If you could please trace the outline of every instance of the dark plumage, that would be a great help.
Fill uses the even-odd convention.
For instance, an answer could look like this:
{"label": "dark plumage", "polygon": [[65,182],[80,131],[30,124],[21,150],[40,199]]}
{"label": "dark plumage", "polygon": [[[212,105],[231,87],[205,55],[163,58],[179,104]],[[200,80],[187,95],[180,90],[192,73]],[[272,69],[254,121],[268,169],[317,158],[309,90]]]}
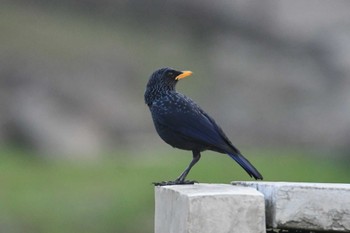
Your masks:
{"label": "dark plumage", "polygon": [[189,165],[181,175],[174,181],[155,183],[157,185],[182,184],[194,183],[189,181],[185,181],[186,177],[190,170],[200,159],[200,151],[209,150],[227,154],[232,158],[252,177],[256,179],[263,179],[262,175],[256,169],[240,152],[231,142],[222,130],[210,116],[206,113],[191,99],[180,93],[176,92],[175,87],[176,83],[181,79],[193,74],[189,71],[179,71],[169,68],[163,68],[154,72],[151,76],[147,85],[145,93],[145,101],[151,112],[155,127],[159,135],[165,142],[174,147],[185,150],[191,150],[193,154],[193,159]]}

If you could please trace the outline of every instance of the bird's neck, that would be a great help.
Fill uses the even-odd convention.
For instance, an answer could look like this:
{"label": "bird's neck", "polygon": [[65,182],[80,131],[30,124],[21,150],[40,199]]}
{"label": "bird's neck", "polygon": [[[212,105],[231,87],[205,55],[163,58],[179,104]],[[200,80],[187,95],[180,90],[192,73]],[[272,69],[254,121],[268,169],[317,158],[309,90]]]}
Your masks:
{"label": "bird's neck", "polygon": [[174,88],[165,88],[163,89],[147,89],[145,93],[145,103],[149,106],[151,106],[153,102],[160,99],[164,97],[164,96],[171,95],[171,93],[175,93],[176,92]]}

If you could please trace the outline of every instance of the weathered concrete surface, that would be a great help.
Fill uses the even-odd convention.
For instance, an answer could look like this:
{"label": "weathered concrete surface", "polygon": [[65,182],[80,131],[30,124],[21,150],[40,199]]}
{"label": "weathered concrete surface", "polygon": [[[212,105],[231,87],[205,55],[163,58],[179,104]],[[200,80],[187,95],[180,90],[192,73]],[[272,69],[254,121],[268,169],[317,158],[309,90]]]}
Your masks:
{"label": "weathered concrete surface", "polygon": [[283,228],[306,229],[324,231],[331,231],[350,232],[350,184],[307,183],[272,182],[233,182],[233,184],[243,186],[254,187],[264,194],[265,198],[267,226],[274,228]]}
{"label": "weathered concrete surface", "polygon": [[193,185],[186,185],[155,187],[155,233],[243,233],[266,233],[264,198],[262,194],[253,188],[235,186],[223,184],[197,184]]}

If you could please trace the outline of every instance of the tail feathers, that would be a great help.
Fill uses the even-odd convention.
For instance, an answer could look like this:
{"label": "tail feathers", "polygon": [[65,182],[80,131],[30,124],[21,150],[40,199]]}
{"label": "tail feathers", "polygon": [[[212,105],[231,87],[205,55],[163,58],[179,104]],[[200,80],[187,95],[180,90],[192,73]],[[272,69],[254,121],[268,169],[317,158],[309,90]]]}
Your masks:
{"label": "tail feathers", "polygon": [[243,155],[239,154],[228,153],[228,155],[236,161],[250,176],[255,178],[257,180],[262,180],[263,178],[263,177],[257,170]]}

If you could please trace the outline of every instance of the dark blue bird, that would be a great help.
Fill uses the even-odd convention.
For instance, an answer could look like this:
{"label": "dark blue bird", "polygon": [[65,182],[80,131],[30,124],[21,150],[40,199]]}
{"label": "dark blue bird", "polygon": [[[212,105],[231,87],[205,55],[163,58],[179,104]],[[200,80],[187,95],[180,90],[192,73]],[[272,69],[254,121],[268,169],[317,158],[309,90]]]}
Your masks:
{"label": "dark blue bird", "polygon": [[210,150],[229,155],[233,159],[252,177],[256,179],[263,179],[262,175],[256,169],[240,152],[231,142],[227,137],[223,131],[212,118],[199,107],[194,101],[175,90],[176,83],[181,79],[191,75],[192,71],[179,71],[169,68],[163,68],[154,72],[151,76],[147,85],[144,97],[146,103],[150,109],[155,127],[159,135],[165,142],[174,147],[185,150],[191,150],[193,154],[193,159],[189,165],[179,177],[174,181],[155,183],[155,185],[192,184],[194,181],[185,181],[186,177],[190,170],[199,160],[201,156],[201,151]]}

